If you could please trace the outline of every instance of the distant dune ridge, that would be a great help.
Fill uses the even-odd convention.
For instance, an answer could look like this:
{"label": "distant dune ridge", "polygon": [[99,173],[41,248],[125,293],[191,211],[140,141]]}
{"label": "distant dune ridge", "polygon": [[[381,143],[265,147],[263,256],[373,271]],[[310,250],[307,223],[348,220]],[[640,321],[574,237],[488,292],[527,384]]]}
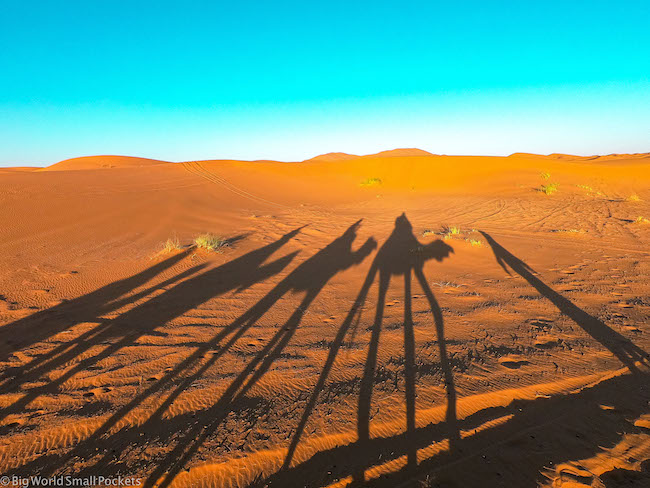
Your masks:
{"label": "distant dune ridge", "polygon": [[558,153],[554,153],[547,155],[543,155],[531,153],[513,153],[507,157],[514,158],[555,159],[562,160],[579,160],[583,161],[601,159],[611,160],[622,159],[641,159],[650,158],[650,153],[613,154],[605,155],[597,155],[583,156]]}
{"label": "distant dune ridge", "polygon": [[[47,171],[80,170],[137,167],[143,167],[171,163],[166,161],[147,158],[113,155],[99,155],[73,158],[64,160],[41,169]],[[319,155],[300,162],[307,163],[340,162],[358,160],[393,158],[438,157],[480,157],[478,156],[444,156],[435,154],[416,148],[400,148],[367,155],[358,155],[341,152],[332,152]],[[538,159],[575,161],[604,160],[630,160],[650,158],[650,153],[620,154],[581,156],[555,153],[546,155],[518,152],[506,157],[513,159]],[[2,171],[15,170],[30,171],[38,168],[17,167],[13,168],[0,168]],[[204,162],[228,161],[232,162],[236,161],[229,159],[211,159]],[[251,161],[257,163],[268,162],[278,162],[267,160]],[[491,158],[499,158],[498,155]]]}
{"label": "distant dune ridge", "polygon": [[47,167],[45,170],[49,171],[78,170],[107,168],[138,167],[143,166],[147,166],[170,163],[166,161],[144,158],[125,156],[103,155],[97,156],[90,156],[73,158],[62,161]]}
{"label": "distant dune ridge", "polygon": [[389,150],[366,156],[367,157],[411,157],[430,156],[434,156],[434,154],[420,149],[414,148],[399,148],[397,149]]}
{"label": "distant dune ridge", "polygon": [[355,159],[359,158],[361,156],[338,152],[333,152],[324,154],[305,160],[304,162],[321,161],[341,161]]}

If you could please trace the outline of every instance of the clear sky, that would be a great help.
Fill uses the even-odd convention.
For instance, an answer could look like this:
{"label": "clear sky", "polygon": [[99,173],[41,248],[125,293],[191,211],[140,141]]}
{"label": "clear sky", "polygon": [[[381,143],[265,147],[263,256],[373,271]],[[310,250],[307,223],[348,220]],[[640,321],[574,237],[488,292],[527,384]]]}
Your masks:
{"label": "clear sky", "polygon": [[47,165],[66,158],[94,154],[134,155],[175,161],[216,158],[301,160],[330,150],[365,154],[398,147],[417,147],[440,154],[508,154],[515,152],[594,154],[650,151],[650,4],[649,0],[441,1],[274,1],[3,0],[0,4],[0,165]]}

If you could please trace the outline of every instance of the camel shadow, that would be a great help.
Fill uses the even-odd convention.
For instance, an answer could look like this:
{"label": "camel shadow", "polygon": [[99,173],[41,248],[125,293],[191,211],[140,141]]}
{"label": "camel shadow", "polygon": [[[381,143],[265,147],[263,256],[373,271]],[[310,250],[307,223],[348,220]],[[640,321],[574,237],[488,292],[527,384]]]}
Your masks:
{"label": "camel shadow", "polygon": [[[345,480],[346,486],[384,487],[409,486],[538,486],[544,468],[564,461],[584,459],[600,452],[602,446],[615,446],[626,433],[636,434],[640,431],[630,420],[648,412],[647,406],[650,399],[650,374],[637,368],[639,363],[647,364],[647,354],[640,348],[550,288],[523,262],[497,243],[489,234],[483,233],[500,265],[517,273],[619,359],[634,374],[616,376],[568,395],[563,394],[526,400],[516,400],[504,406],[483,408],[461,419],[456,418],[456,398],[451,367],[445,353],[442,319],[438,305],[421,276],[422,259],[427,259],[427,250],[419,247],[403,215],[396,223],[395,230],[378,253],[359,295],[333,342],[323,369],[289,445],[283,466],[279,471],[249,485],[253,487],[289,486],[299,480],[303,486],[324,486]],[[351,331],[376,276],[379,275],[379,296],[360,393],[357,415],[358,441],[317,452],[304,461],[293,463],[303,432],[347,334]],[[368,424],[370,399],[386,291],[391,276],[404,274],[405,302],[404,328],[406,393],[406,430],[396,435],[370,437]],[[447,407],[445,420],[416,428],[414,420],[412,365],[412,324],[409,299],[411,271],[418,278],[428,299],[438,331],[441,360],[447,388]],[[487,459],[505,452],[515,460],[522,450],[528,453],[526,463],[513,469],[498,469],[485,463],[476,463],[475,458]],[[397,467],[371,479],[363,476],[367,469],[393,463]],[[441,446],[434,456],[418,458],[418,453],[435,445]],[[439,261],[450,252],[437,243],[438,251],[432,253]],[[423,255],[408,253],[408,249],[420,249]],[[540,449],[539,445],[551,445],[554,449]],[[601,408],[602,404],[611,405],[612,410]]]}
{"label": "camel shadow", "polygon": [[[18,391],[24,385],[48,376],[52,372],[79,358],[83,358],[55,379],[25,390],[23,395],[13,403],[0,410],[0,420],[9,415],[22,412],[41,395],[56,393],[63,384],[79,372],[84,371],[134,343],[143,336],[156,334],[157,329],[177,317],[205,302],[228,291],[247,288],[280,272],[289,264],[297,253],[292,253],[265,265],[267,259],[298,233],[297,228],[273,243],[246,254],[214,269],[197,274],[205,265],[197,265],[155,286],[136,294],[139,298],[149,296],[148,290],[162,290],[171,285],[175,286],[126,311],[114,319],[97,318],[98,324],[70,341],[65,342],[21,367],[7,371],[2,385],[3,391]],[[187,250],[167,260],[164,265],[155,265],[155,270],[164,269],[188,256],[191,250]],[[24,318],[17,326],[9,323],[9,327],[27,327],[32,323]],[[88,302],[88,298],[84,297],[78,301],[83,312]],[[86,353],[97,346],[105,346],[98,352],[90,355]],[[142,282],[143,277],[130,281],[130,285]],[[117,309],[118,304],[111,302],[106,308]],[[78,315],[72,315],[68,323],[79,320]],[[149,271],[141,276],[153,276],[155,272]],[[66,316],[60,319],[60,324],[66,323]],[[134,297],[130,296],[123,301],[134,301]],[[34,320],[42,319],[38,315]]]}
{"label": "camel shadow", "polygon": [[[392,276],[404,276],[404,316],[403,331],[404,337],[406,428],[407,445],[414,446],[411,438],[416,429],[416,379],[414,326],[412,308],[411,280],[414,275],[426,296],[436,329],[441,366],[444,377],[447,401],[446,416],[447,437],[454,446],[459,438],[456,417],[456,394],[452,369],[446,349],[443,316],[439,305],[425,278],[423,270],[424,264],[430,260],[443,261],[454,250],[440,239],[423,246],[413,234],[412,226],[404,213],[396,219],[393,231],[379,250],[371,265],[360,291],[354,303],[331,344],[328,356],[291,441],[280,473],[271,479],[276,483],[281,479],[284,483],[290,480],[283,474],[288,472],[307,422],[326,383],[340,349],[356,318],[360,321],[360,313],[373,283],[378,279],[378,296],[368,349],[361,380],[357,410],[357,441],[349,450],[360,453],[367,452],[372,443],[370,436],[370,411],[377,364],[377,357],[388,288]],[[361,455],[355,467],[353,481],[361,484],[364,480],[364,469],[371,461],[361,462],[368,457]],[[408,464],[411,468],[417,464],[416,450],[409,447],[407,451]]]}
{"label": "camel shadow", "polygon": [[[394,229],[376,253],[353,304],[337,330],[315,384],[310,391],[278,472],[250,486],[322,486],[343,478],[358,486],[395,486],[456,463],[539,426],[540,421],[549,423],[544,435],[558,438],[566,428],[586,429],[581,411],[602,424],[588,444],[566,442],[554,451],[535,452],[523,473],[527,479],[535,479],[544,464],[594,454],[595,446],[615,443],[626,425],[595,406],[608,399],[627,413],[642,414],[650,401],[647,377],[636,365],[647,360],[647,353],[549,287],[524,263],[483,232],[500,266],[521,276],[610,351],[635,374],[611,379],[577,394],[514,402],[504,407],[487,407],[459,420],[453,368],[448,354],[442,310],[426,279],[423,266],[430,261],[442,262],[455,251],[440,239],[426,245],[420,244],[405,213],[396,218]],[[298,332],[314,302],[334,276],[363,262],[378,246],[372,237],[353,250],[361,220],[356,222],[335,239],[294,268],[253,305],[198,346],[191,353],[103,420],[101,426],[67,452],[47,453],[6,474],[38,473],[46,477],[75,462],[85,466],[77,475],[118,475],[124,466],[116,462],[119,453],[146,449],[155,438],[166,443],[144,485],[168,487],[232,413],[247,411],[250,391],[274,367]],[[3,385],[11,390],[44,377],[76,358],[84,357],[61,375],[29,390],[18,400],[0,411],[0,417],[22,411],[38,396],[55,392],[71,377],[155,331],[169,321],[228,291],[235,293],[282,273],[296,257],[296,251],[268,262],[271,257],[301,230],[296,229],[274,242],[206,272],[195,266],[147,290],[165,290],[111,320],[103,319],[96,328],[27,365],[17,375],[15,370],[5,376]],[[296,463],[304,432],[347,338],[354,337],[374,283],[378,291],[361,373],[355,414],[357,439],[349,444],[320,451],[304,461]],[[403,320],[405,427],[402,433],[383,437],[371,434],[371,406],[377,381],[380,345],[385,319],[387,294],[393,277],[403,283],[404,303]],[[210,371],[241,339],[287,295],[298,293],[299,303],[286,320],[238,366],[238,371],[206,409],[188,415],[167,416],[174,402]],[[416,345],[412,301],[412,283],[414,276],[426,299],[436,334],[440,368],[444,380],[446,400],[444,420],[424,426],[416,422]],[[101,310],[118,310],[117,305],[134,299],[130,293],[187,256],[183,252],[124,283],[105,289]],[[156,404],[143,423],[132,425],[123,420],[151,398]],[[400,468],[370,480],[370,468],[395,461]],[[446,448],[432,458],[423,459],[419,451],[436,443],[445,443]],[[78,319],[99,316],[88,309],[96,298],[80,300]],[[500,475],[481,471],[485,486],[501,486]],[[473,486],[477,479],[462,471],[448,477],[465,480],[464,486]],[[635,393],[615,399],[616,391],[635,389]],[[105,344],[101,352],[87,355],[91,347]],[[53,333],[66,321],[62,320],[41,336]],[[9,326],[14,328],[31,323],[25,319]],[[485,429],[481,428],[500,419],[508,419]],[[146,290],[134,294],[146,299]],[[28,342],[40,337],[37,332]]]}
{"label": "camel shadow", "polygon": [[[115,463],[115,454],[146,445],[161,435],[175,436],[177,442],[148,477],[147,485],[167,486],[192,457],[228,413],[243,407],[246,394],[273,365],[294,336],[312,303],[332,277],[350,267],[360,264],[377,246],[371,237],[356,250],[352,249],[361,220],[350,226],[342,235],[300,264],[251,307],[207,341],[200,344],[192,353],[116,411],[92,434],[66,453],[42,456],[14,471],[18,473],[37,472],[44,476],[51,475],[73,460],[83,459],[89,462],[81,475],[120,473]],[[236,259],[219,267],[182,282],[158,296],[116,318],[122,324],[131,324],[155,311],[157,320],[148,324],[147,330],[152,330],[210,298],[229,290],[236,292],[282,271],[296,255],[291,253],[268,264],[262,264],[270,255],[297,233],[297,229],[277,242]],[[302,293],[302,299],[289,318],[241,369],[239,373],[211,407],[199,414],[189,423],[182,417],[170,419],[165,415],[174,401],[211,368],[263,317],[285,296],[294,293]],[[114,429],[137,407],[155,396],[163,399],[142,425]],[[65,379],[132,342],[138,337],[129,334],[120,338],[101,353],[81,362],[78,367],[63,375]],[[48,382],[47,389],[34,390],[27,399],[16,403],[2,413],[6,414],[22,407],[38,395],[51,391],[61,385],[58,380]]]}

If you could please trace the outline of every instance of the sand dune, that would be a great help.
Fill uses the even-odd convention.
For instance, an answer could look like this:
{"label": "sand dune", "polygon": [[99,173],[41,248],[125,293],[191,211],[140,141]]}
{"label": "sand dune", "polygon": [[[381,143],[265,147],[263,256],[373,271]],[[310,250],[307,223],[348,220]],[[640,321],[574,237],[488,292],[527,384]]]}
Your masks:
{"label": "sand dune", "polygon": [[[150,486],[260,487],[317,486],[585,487],[648,486],[650,455],[650,300],[650,161],[646,155],[574,156],[516,154],[508,157],[440,156],[409,149],[363,156],[334,153],[298,163],[220,160],[177,163],[122,157],[77,158],[49,167],[55,171],[0,171],[0,437],[0,472],[9,475],[126,475],[141,477]],[[225,237],[227,245],[213,253],[195,248],[192,238],[206,231]],[[178,239],[179,249],[163,252],[166,239]],[[541,188],[556,183],[556,191],[546,195]]]}
{"label": "sand dune", "polygon": [[111,168],[119,168],[138,167],[155,165],[167,163],[168,162],[158,160],[125,156],[119,156],[104,155],[100,156],[95,156],[79,157],[65,160],[44,168],[43,171],[55,171],[78,170],[90,169]]}
{"label": "sand dune", "polygon": [[14,167],[0,167],[0,172],[26,172],[35,171],[41,169],[40,167],[39,167],[18,166]]}
{"label": "sand dune", "polygon": [[355,159],[359,158],[360,156],[339,152],[333,152],[324,154],[305,160],[304,162],[321,161],[343,161]]}
{"label": "sand dune", "polygon": [[433,156],[432,154],[426,151],[420,149],[414,148],[401,148],[399,149],[389,150],[366,156],[364,156],[368,158],[385,157],[408,157],[429,156]]}

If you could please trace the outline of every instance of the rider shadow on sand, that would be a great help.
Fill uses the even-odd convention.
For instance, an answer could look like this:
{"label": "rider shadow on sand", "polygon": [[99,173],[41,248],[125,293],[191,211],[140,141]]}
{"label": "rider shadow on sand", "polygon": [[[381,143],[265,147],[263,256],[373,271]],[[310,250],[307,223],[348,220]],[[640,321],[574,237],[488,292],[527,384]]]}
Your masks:
{"label": "rider shadow on sand", "polygon": [[[367,450],[370,440],[370,411],[386,297],[391,277],[402,276],[404,281],[404,337],[406,420],[406,442],[412,446],[407,449],[407,461],[409,468],[417,465],[415,444],[408,441],[416,429],[415,413],[416,383],[415,349],[411,297],[411,280],[413,274],[427,297],[437,332],[440,361],[446,387],[447,402],[446,419],[450,448],[454,448],[459,438],[456,416],[456,395],[451,365],[447,355],[442,312],[424,276],[423,267],[426,262],[433,259],[441,261],[453,253],[453,249],[440,239],[423,246],[413,234],[412,226],[404,213],[396,219],[393,231],[377,253],[355,302],[333,340],[325,364],[292,439],[283,466],[283,470],[289,469],[310,415],[316,404],[319,394],[323,389],[340,348],[355,319],[360,320],[359,314],[367,297],[370,288],[377,278],[379,290],[374,321],[371,327],[371,336],[361,381],[357,412],[357,429],[358,437],[355,450],[361,453]],[[364,481],[365,465],[360,464],[355,469],[353,479],[357,484]]]}

